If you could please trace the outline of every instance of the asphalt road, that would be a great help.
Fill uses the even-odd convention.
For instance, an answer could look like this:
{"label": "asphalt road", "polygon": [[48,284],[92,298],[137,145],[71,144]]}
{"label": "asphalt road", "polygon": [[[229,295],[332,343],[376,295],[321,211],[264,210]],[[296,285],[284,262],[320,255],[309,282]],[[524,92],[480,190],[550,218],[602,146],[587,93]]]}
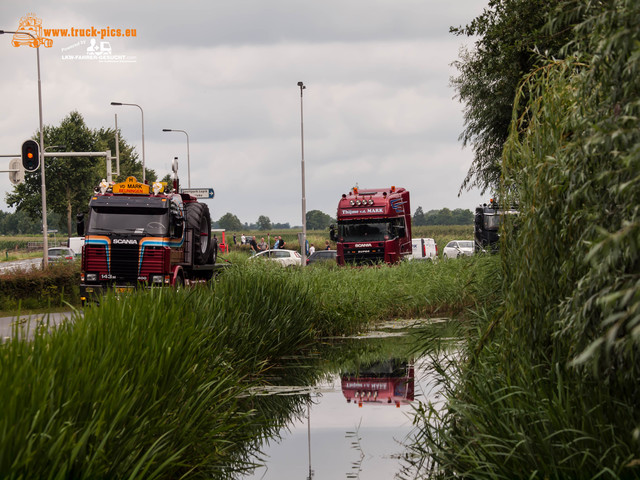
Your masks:
{"label": "asphalt road", "polygon": [[41,269],[42,261],[42,257],[38,257],[40,258],[35,258],[15,261],[11,261],[5,262],[0,263],[0,274],[9,272],[13,270],[20,269],[30,269],[34,266]]}
{"label": "asphalt road", "polygon": [[58,313],[44,313],[18,316],[4,317],[0,317],[0,342],[4,342],[12,337],[16,327],[27,338],[31,338],[35,329],[39,326],[48,323],[50,328],[70,318],[73,312],[60,312]]}

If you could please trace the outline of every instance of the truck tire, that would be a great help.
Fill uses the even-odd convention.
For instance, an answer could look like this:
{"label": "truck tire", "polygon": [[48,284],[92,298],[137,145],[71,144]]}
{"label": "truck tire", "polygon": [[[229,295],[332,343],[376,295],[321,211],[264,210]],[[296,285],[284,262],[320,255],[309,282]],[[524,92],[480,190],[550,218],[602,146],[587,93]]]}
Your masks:
{"label": "truck tire", "polygon": [[209,210],[206,204],[193,202],[187,205],[186,209],[187,217],[187,227],[193,231],[193,263],[199,265],[206,264],[210,256],[212,247],[211,234],[211,222]]}

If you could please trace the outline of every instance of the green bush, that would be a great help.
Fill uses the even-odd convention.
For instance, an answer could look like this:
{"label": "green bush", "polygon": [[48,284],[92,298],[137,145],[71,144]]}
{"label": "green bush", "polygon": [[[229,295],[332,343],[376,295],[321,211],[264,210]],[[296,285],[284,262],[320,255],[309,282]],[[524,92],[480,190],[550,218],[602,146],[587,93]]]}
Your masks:
{"label": "green bush", "polygon": [[24,309],[41,308],[49,306],[59,307],[67,304],[78,305],[79,301],[79,292],[80,274],[78,261],[50,264],[48,270],[44,271],[38,266],[34,266],[28,269],[13,271],[0,276],[0,311],[14,311],[20,308]]}

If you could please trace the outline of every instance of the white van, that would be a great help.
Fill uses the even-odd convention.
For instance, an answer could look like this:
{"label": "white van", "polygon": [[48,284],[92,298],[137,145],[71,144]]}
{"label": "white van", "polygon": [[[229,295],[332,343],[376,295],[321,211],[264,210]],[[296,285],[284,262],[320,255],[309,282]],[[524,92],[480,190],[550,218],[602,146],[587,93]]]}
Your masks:
{"label": "white van", "polygon": [[408,259],[425,260],[433,260],[437,258],[438,251],[437,250],[437,244],[433,238],[412,238],[412,254]]}
{"label": "white van", "polygon": [[84,244],[85,240],[85,237],[70,237],[68,241],[68,247],[72,250],[73,250],[75,256],[78,257],[82,255],[82,248]]}

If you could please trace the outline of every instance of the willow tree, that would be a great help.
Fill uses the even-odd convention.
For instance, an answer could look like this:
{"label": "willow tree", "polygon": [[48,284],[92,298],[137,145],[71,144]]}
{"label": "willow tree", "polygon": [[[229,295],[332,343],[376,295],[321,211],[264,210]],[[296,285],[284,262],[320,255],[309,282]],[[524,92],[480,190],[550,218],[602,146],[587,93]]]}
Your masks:
{"label": "willow tree", "polygon": [[478,324],[479,334],[445,367],[442,386],[449,399],[446,408],[425,410],[419,423],[422,427],[419,447],[442,478],[640,478],[640,469],[640,313],[640,29],[640,1],[614,0],[603,2],[574,1],[554,22],[559,26],[580,18],[562,59],[550,58],[524,79],[515,98],[510,133],[504,149],[503,189],[517,190],[521,207],[516,229],[507,230],[501,241],[503,301]]}
{"label": "willow tree", "polygon": [[540,54],[558,55],[561,47],[570,37],[570,29],[561,29],[552,33],[544,28],[547,23],[566,2],[562,0],[489,0],[486,10],[464,27],[451,27],[451,32],[457,35],[464,35],[475,39],[473,48],[463,49],[458,60],[453,63],[459,74],[450,80],[457,93],[457,97],[464,106],[464,129],[460,136],[464,146],[472,146],[474,157],[460,190],[477,186],[483,191],[497,191],[500,184],[502,151],[508,136],[515,96],[518,88],[524,77],[531,72],[540,61]]}

